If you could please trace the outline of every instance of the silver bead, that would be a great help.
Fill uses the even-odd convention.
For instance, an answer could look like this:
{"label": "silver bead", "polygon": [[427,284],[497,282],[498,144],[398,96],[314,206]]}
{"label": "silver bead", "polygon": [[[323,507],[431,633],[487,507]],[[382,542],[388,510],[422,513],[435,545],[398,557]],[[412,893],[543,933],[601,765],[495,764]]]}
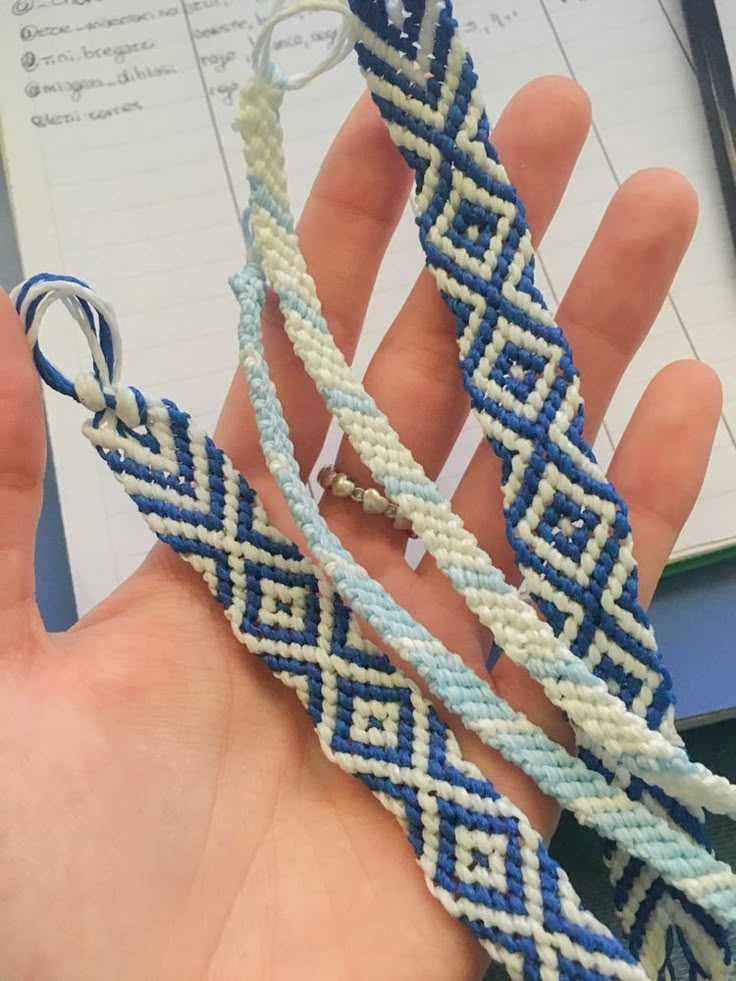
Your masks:
{"label": "silver bead", "polygon": [[355,484],[346,474],[338,473],[335,477],[330,486],[330,490],[336,497],[345,498],[350,497],[355,489]]}
{"label": "silver bead", "polygon": [[380,492],[373,488],[369,488],[365,490],[363,497],[363,508],[366,513],[382,514],[386,511],[389,505],[387,500]]}
{"label": "silver bead", "polygon": [[391,501],[375,488],[365,488],[358,486],[348,474],[337,470],[335,464],[330,464],[323,467],[317,475],[317,481],[322,488],[330,491],[336,498],[351,499],[362,505],[365,514],[385,514],[392,522],[395,529],[407,532],[412,539],[416,537],[411,521],[400,514],[397,504]]}
{"label": "silver bead", "polygon": [[337,476],[337,472],[334,466],[332,464],[325,466],[319,471],[317,479],[320,486],[325,489],[329,489]]}

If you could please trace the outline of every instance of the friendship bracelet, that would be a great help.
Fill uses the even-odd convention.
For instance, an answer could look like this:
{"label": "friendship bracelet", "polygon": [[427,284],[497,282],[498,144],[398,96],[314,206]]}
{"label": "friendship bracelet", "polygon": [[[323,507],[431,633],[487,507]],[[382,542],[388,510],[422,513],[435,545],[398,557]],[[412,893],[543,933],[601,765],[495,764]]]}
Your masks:
{"label": "friendship bracelet", "polygon": [[[577,732],[588,738],[611,767],[620,766],[716,813],[736,814],[736,787],[689,760],[681,745],[673,745],[659,730],[649,730],[644,720],[631,712],[568,649],[507,582],[409,452],[347,364],[321,314],[315,288],[299,250],[288,200],[278,108],[288,85],[271,70],[244,88],[236,126],[243,135],[251,196],[250,225],[265,273],[278,298],[288,337],[330,410],[376,481],[412,522],[415,531],[468,605],[491,630],[505,653],[541,683],[553,704],[563,708]],[[456,680],[470,692],[488,687],[469,669],[457,664]]]}
{"label": "friendship bracelet", "polygon": [[[285,419],[266,365],[261,330],[265,284],[258,262],[253,261],[231,281],[241,306],[239,333],[241,356],[265,461],[320,567],[328,571],[339,593],[387,644],[413,665],[437,696],[489,745],[533,778],[543,791],[574,812],[581,822],[616,840],[643,861],[653,863],[670,883],[681,884],[691,897],[725,922],[736,924],[736,878],[730,869],[685,835],[605,781],[600,773],[588,770],[584,762],[569,753],[487,687],[483,704],[470,713],[467,689],[457,695],[443,677],[441,668],[460,664],[463,676],[472,672],[436,640],[434,663],[418,660],[404,638],[409,631],[417,639],[428,633],[391,599],[384,589],[365,572],[329,529],[301,477]],[[394,624],[401,624],[403,633],[396,635]]]}
{"label": "friendship bracelet", "polygon": [[[330,335],[294,235],[286,190],[278,110],[286,86],[273,72],[245,88],[237,126],[244,135],[252,197],[250,221],[264,270],[279,298],[288,336],[331,410],[372,473],[411,520],[430,552],[450,552],[457,564],[444,567],[454,584],[494,633],[507,654],[528,667],[556,704],[563,705],[572,722],[597,745],[633,772],[645,775],[720,814],[736,811],[736,788],[688,760],[680,745],[672,747],[658,731],[648,731],[644,721],[629,712],[609,692],[604,682],[590,674],[553,635],[547,624],[540,622],[491,562],[398,439],[387,420],[351,372]],[[689,782],[692,775],[700,778],[697,787]],[[509,610],[519,623],[509,625]]]}
{"label": "friendship bracelet", "polygon": [[[722,931],[717,931],[717,929],[711,928],[711,933],[718,938],[722,943],[722,938],[723,936]],[[286,210],[288,213],[288,201],[280,201],[277,203],[283,207],[284,203],[286,206]],[[269,120],[273,127],[272,132],[277,132],[277,129],[275,125],[273,125],[276,121],[273,120]],[[282,187],[281,189],[285,192],[285,184],[282,177],[279,178],[280,182],[281,180]],[[617,775],[620,781],[622,772],[621,768],[618,768],[618,771]],[[374,11],[382,5],[378,4],[374,4],[376,5],[371,5]],[[350,392],[351,398],[355,397],[356,393],[357,392],[354,391]],[[269,255],[270,253],[270,246],[271,248],[274,244],[272,240],[270,243],[269,241]],[[380,476],[378,476],[374,469],[374,476],[378,477],[379,481],[380,480]],[[588,758],[592,760],[593,759],[591,755],[592,754],[588,754]],[[628,777],[624,770],[623,775],[624,778]],[[259,186],[259,187],[259,192],[263,191],[261,186]],[[699,838],[702,840],[703,835],[699,835]],[[631,783],[629,779],[628,784],[631,787]],[[680,810],[682,811],[683,809],[681,805],[680,806]],[[569,702],[567,706],[566,704],[566,708],[569,708]],[[287,329],[288,327],[288,317],[287,319]],[[300,297],[300,300],[303,300],[303,297]],[[671,721],[671,712],[670,714],[670,723]],[[278,155],[275,159],[279,159]],[[252,160],[248,162],[252,164]],[[630,761],[627,761],[627,766],[629,762]],[[461,59],[458,59],[459,63]],[[275,211],[277,209],[271,209]],[[329,398],[328,400],[327,399],[329,405]],[[335,414],[338,415],[337,411]],[[674,732],[673,728],[671,731]],[[284,194],[284,199],[285,197],[285,193]],[[368,460],[365,461],[368,463]],[[246,146],[246,150],[247,152],[247,148]],[[345,429],[344,425],[343,428]],[[350,435],[349,432],[348,435]],[[373,469],[372,466],[371,469]],[[584,735],[583,738],[585,738]],[[257,234],[256,237],[257,239]],[[710,800],[709,803],[710,805]]]}
{"label": "friendship bracelet", "polygon": [[[584,909],[568,880],[522,812],[500,795],[474,765],[462,757],[455,737],[414,684],[362,636],[354,615],[334,591],[327,576],[300,553],[298,547],[269,525],[258,496],[221,450],[171,400],[154,401],[120,383],[120,339],[113,312],[82,281],[43,274],[29,279],[11,294],[30,341],[40,376],[52,388],[76,400],[95,414],[82,429],[157,537],[200,573],[231,624],[236,637],[294,692],[310,716],[325,756],[366,785],[404,830],[432,894],[477,937],[492,959],[504,965],[512,979],[559,978],[565,981],[645,981],[647,975],[622,945]],[[91,349],[94,371],[72,383],[45,359],[38,344],[39,322],[56,300],[62,301],[84,332]],[[267,601],[273,597],[283,608],[278,620]]]}
{"label": "friendship bracelet", "polygon": [[[534,286],[533,249],[522,206],[493,148],[472,62],[460,43],[450,3],[408,4],[408,17],[397,16],[396,5],[350,0],[351,7],[366,28],[356,48],[369,86],[393,138],[416,174],[416,221],[429,268],[455,317],[463,380],[477,418],[502,463],[507,536],[539,610],[576,655],[619,696],[625,705],[675,742],[672,682],[662,665],[647,618],[637,599],[636,567],[625,506],[604,476],[583,436],[584,412],[571,351]],[[637,860],[612,852],[608,857],[619,908],[637,954],[647,942],[662,950],[672,923],[688,922],[692,933],[706,932],[727,952],[727,942],[716,924],[699,916]],[[702,811],[656,792],[615,765],[612,777],[634,797],[659,810],[707,846]],[[432,79],[414,85],[408,65],[431,54]],[[587,734],[577,734],[590,765],[610,774]]]}

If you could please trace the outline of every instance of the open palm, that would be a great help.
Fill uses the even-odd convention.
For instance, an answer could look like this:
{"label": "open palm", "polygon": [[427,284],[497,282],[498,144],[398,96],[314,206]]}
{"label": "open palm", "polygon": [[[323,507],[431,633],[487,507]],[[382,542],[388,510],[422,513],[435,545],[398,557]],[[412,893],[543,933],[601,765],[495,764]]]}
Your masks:
{"label": "open palm", "polygon": [[[236,640],[203,581],[159,544],[135,575],[65,635],[46,635],[33,600],[33,543],[43,480],[43,418],[38,383],[20,326],[5,296],[0,311],[0,974],[3,981],[194,981],[198,979],[462,979],[480,976],[484,960],[473,939],[430,898],[400,828],[361,785],[327,763],[296,700]],[[592,439],[623,371],[654,319],[692,232],[696,209],[693,193],[677,174],[655,171],[638,174],[619,190],[561,306],[558,319],[573,346],[586,398],[588,438]],[[335,336],[347,358],[353,354],[377,271],[408,194],[410,177],[371,103],[360,101],[322,167],[300,225],[303,248]],[[650,595],[702,480],[720,407],[719,383],[702,364],[682,363],[668,367],[651,383],[614,457],[610,477],[629,504],[645,601]],[[438,475],[469,409],[457,374],[453,325],[428,274],[422,273],[370,366],[366,384],[429,475]],[[571,82],[551,77],[530,85],[513,100],[496,127],[495,142],[523,198],[537,242],[555,210],[590,124],[587,100]],[[414,571],[403,561],[405,535],[332,497],[322,504],[331,525],[363,564],[423,623],[481,673],[489,638],[430,560]],[[329,418],[283,335],[273,304],[265,324],[269,356],[303,471],[309,473],[324,440]],[[262,459],[242,380],[238,374],[226,401],[216,438],[259,491],[274,526],[299,539]],[[455,507],[497,563],[513,578],[513,560],[505,542],[497,467],[488,447],[480,447],[457,491]],[[461,732],[463,748],[546,836],[554,829],[556,810],[528,779]],[[496,689],[558,739],[569,742],[567,727],[524,672],[502,659],[492,673]],[[366,483],[369,477],[346,446],[337,463]]]}

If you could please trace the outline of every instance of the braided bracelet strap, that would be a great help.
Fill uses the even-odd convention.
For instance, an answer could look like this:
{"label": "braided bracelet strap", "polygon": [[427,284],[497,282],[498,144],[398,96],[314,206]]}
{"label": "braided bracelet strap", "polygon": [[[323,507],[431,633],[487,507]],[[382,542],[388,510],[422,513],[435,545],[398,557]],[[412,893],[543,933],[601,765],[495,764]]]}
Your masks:
{"label": "braided bracelet strap", "polygon": [[[361,780],[403,827],[432,894],[478,938],[493,959],[503,964],[513,979],[645,981],[647,975],[620,943],[584,909],[569,882],[523,814],[499,794],[475,766],[462,758],[456,739],[418,689],[362,636],[354,615],[333,590],[328,578],[270,524],[253,488],[191,418],[168,400],[150,400],[120,383],[119,338],[112,311],[82,281],[43,274],[29,279],[12,296],[29,336],[40,375],[53,388],[77,400],[95,413],[82,429],[156,535],[202,575],[240,641],[295,693],[309,714],[326,757]],[[40,320],[50,304],[61,299],[83,329],[93,352],[94,372],[71,383],[46,360],[37,343]],[[278,618],[269,602],[275,595],[281,603]]]}
{"label": "braided bracelet strap", "polygon": [[[563,709],[576,729],[614,769],[644,777],[685,800],[719,813],[736,815],[736,787],[689,759],[681,744],[670,742],[665,733],[647,728],[646,721],[630,711],[566,646],[501,574],[411,454],[344,359],[322,315],[315,287],[299,249],[287,193],[279,109],[288,85],[272,67],[261,68],[255,80],[243,89],[236,126],[243,134],[250,190],[250,226],[266,276],[278,296],[288,337],[338,423],[376,480],[411,522],[414,529],[467,604],[494,633],[497,642],[543,686],[551,701]],[[487,686],[477,678],[469,690],[482,692]]]}
{"label": "braided bracelet strap", "polygon": [[[654,865],[669,883],[682,883],[691,898],[727,922],[736,923],[736,877],[724,863],[720,863],[687,836],[606,781],[604,777],[548,738],[543,730],[515,711],[487,685],[483,688],[483,702],[472,691],[478,687],[470,669],[429,635],[363,570],[327,526],[300,475],[284,414],[265,363],[261,326],[265,291],[263,272],[255,260],[231,280],[242,309],[239,327],[241,357],[266,462],[321,568],[328,570],[342,598],[415,668],[428,685],[481,739],[533,778],[543,790],[575,813],[581,822],[612,838],[643,861]],[[430,640],[431,659],[416,655],[420,641]]]}
{"label": "braided bracelet strap", "polygon": [[[253,214],[251,214],[256,241],[262,246],[264,265],[279,296],[287,328],[295,349],[318,384],[329,406],[352,441],[362,426],[355,444],[374,476],[385,485],[394,480],[390,492],[410,517],[431,551],[433,542],[436,550],[440,532],[443,536],[439,551],[449,544],[451,549],[453,536],[459,539],[463,531],[448,508],[444,510],[435,488],[429,486],[429,494],[416,491],[430,483],[401,445],[383,417],[341,360],[322,319],[313,289],[293,236],[289,212],[277,113],[282,92],[278,85],[248,87],[244,96],[239,126],[245,138],[252,194]],[[472,563],[465,568],[465,586],[468,586],[467,576],[473,570],[472,591],[475,597],[484,590],[484,599],[492,604],[494,590],[502,592],[507,604],[510,598],[499,583],[498,572],[489,563],[487,557],[475,550]],[[573,675],[566,664],[562,674],[557,674],[566,690],[563,702],[576,723],[582,716],[575,717],[573,700],[570,698],[570,682],[589,686],[584,698],[582,689],[580,707],[583,714],[591,706],[584,703],[594,701],[599,696],[594,686],[590,688],[592,676]],[[719,787],[726,792],[719,805],[714,796],[707,796],[708,805],[732,807],[733,792],[722,781],[714,781],[702,769],[695,768],[678,754],[669,757],[670,762],[678,761],[679,772],[701,773],[712,788]],[[713,921],[700,915],[710,900],[702,897],[716,883],[703,880],[694,891],[701,900],[701,909],[695,909],[695,916],[710,927],[710,933],[724,945],[724,931]],[[712,942],[702,936],[697,924],[689,923],[689,937],[697,944],[701,963],[715,964]],[[609,725],[598,731],[597,745],[601,750],[607,741],[620,746],[618,728],[633,719],[617,713],[617,725]],[[643,753],[628,754],[624,745],[621,756],[632,769],[646,772],[652,762],[658,770],[659,760],[649,761]],[[477,702],[458,705],[456,698],[451,707],[466,721],[477,710]],[[399,459],[399,468],[381,472],[381,453],[387,450],[394,463]],[[448,677],[450,695],[442,691],[442,675],[435,674],[436,690],[450,704],[453,696],[453,683]],[[521,614],[527,648],[536,628]],[[659,949],[655,949],[651,957],[652,964],[663,956],[664,933],[659,942]],[[433,510],[447,521],[427,521],[427,512]],[[648,931],[647,948],[658,948],[652,930]],[[705,782],[689,791],[692,801],[706,786]],[[608,695],[597,703],[608,711],[612,700]],[[478,566],[485,559],[486,579],[478,573]],[[629,774],[622,770],[618,778],[624,783],[631,780]],[[534,659],[525,663],[532,671],[540,670]],[[528,651],[518,649],[514,652],[522,660]],[[491,711],[488,698],[482,703],[486,711]],[[559,663],[550,666],[554,672],[561,672]],[[668,777],[658,772],[656,778],[663,781]],[[414,76],[425,77],[412,66]],[[561,658],[565,657],[564,649],[556,652]],[[642,726],[634,728],[641,738]],[[723,957],[715,955],[723,968]],[[361,440],[367,430],[370,438]],[[682,783],[677,784],[680,790],[686,789]],[[415,509],[424,507],[424,514]],[[550,682],[549,676],[539,678]],[[423,518],[424,534],[420,531]],[[281,467],[282,453],[277,466]],[[292,496],[298,492],[292,487]]]}
{"label": "braided bracelet strap", "polygon": [[[246,152],[251,180],[254,226],[257,241],[263,246],[265,265],[271,269],[270,278],[281,299],[287,326],[297,352],[318,384],[341,425],[372,470],[373,476],[388,487],[388,481],[399,479],[403,494],[392,486],[390,492],[402,505],[417,526],[417,513],[412,506],[436,511],[442,517],[442,503],[424,475],[397,440],[396,436],[341,360],[321,318],[311,282],[306,274],[291,232],[282,155],[276,114],[281,95],[278,84],[259,92],[252,88],[247,91],[239,124],[246,139]],[[733,807],[733,794],[721,781],[712,779],[702,768],[694,767],[677,754],[667,758],[679,773],[699,773],[703,778],[697,791],[677,780],[673,784],[692,801],[698,793],[704,795],[708,805],[727,809]],[[467,573],[473,572],[472,588],[465,593],[477,595],[482,589],[488,604],[493,605],[492,591],[499,588],[497,574],[484,555],[476,549],[465,533],[465,553],[472,553],[473,561],[464,568],[465,583],[459,583],[455,569],[445,569],[461,592],[468,586]],[[701,963],[713,962],[712,943],[701,937],[694,924],[690,923],[689,936],[698,941]],[[602,740],[600,728],[596,740],[591,740],[593,747],[611,753],[607,742],[617,743],[617,727],[607,726]],[[623,747],[622,762],[635,771],[648,770],[644,754],[628,755]],[[403,451],[398,471],[378,473],[382,465],[381,451],[395,458]],[[574,678],[569,674],[557,675],[568,689],[565,705],[575,723],[580,723],[580,715],[576,716],[569,694],[569,684]],[[426,72],[411,63],[412,80],[425,84]],[[453,536],[462,543],[463,530],[450,522],[448,539],[451,546]],[[485,559],[488,575],[477,588],[479,560]],[[615,778],[627,787],[632,779],[620,765]],[[660,929],[659,947],[650,958],[654,963],[664,947],[664,934]],[[653,930],[649,930],[646,941],[649,948],[657,948],[657,939]],[[425,531],[436,538],[438,525],[425,522]],[[657,772],[656,779],[666,785],[674,786],[668,775]],[[375,440],[356,438],[356,431],[362,428]],[[532,625],[521,616],[526,635],[534,633]],[[487,622],[488,609],[488,605],[476,611]],[[587,691],[588,700],[596,701],[597,691]],[[416,493],[416,488],[422,488],[422,481],[430,494]],[[423,535],[429,551],[433,551],[431,540]],[[649,742],[638,729],[643,746]],[[533,671],[535,666],[533,659],[525,664]],[[600,727],[600,703],[595,724]],[[514,653],[523,660],[524,652],[517,649]],[[560,664],[552,664],[554,672],[560,671]],[[648,802],[651,808],[660,808],[656,802]],[[708,888],[703,881],[696,891]],[[565,651],[557,651],[559,657],[565,657]],[[583,735],[591,735],[585,726]],[[655,770],[659,770],[661,764],[657,760]],[[703,793],[709,787],[714,794]],[[554,701],[555,688],[550,686]],[[661,915],[653,918],[662,923]],[[714,923],[711,932],[719,930]]]}
{"label": "braided bracelet strap", "polygon": [[[409,0],[400,19],[385,0],[349,0],[363,26],[356,49],[370,89],[394,139],[416,174],[416,212],[421,242],[440,291],[455,314],[463,382],[489,441],[502,461],[507,531],[521,572],[540,610],[560,637],[630,710],[675,742],[671,681],[659,658],[651,629],[637,597],[637,574],[625,505],[605,478],[583,436],[583,407],[571,351],[534,286],[533,250],[523,208],[494,151],[472,61],[461,44],[449,2]],[[662,932],[685,926],[693,936],[705,933],[729,956],[724,932],[637,860],[610,852],[609,861],[619,907],[635,951],[654,946],[658,957],[667,946]],[[702,813],[627,775],[620,767],[608,772],[585,733],[577,733],[586,761],[706,845]]]}
{"label": "braided bracelet strap", "polygon": [[[733,874],[722,864],[714,875],[708,870],[713,860],[704,849],[681,838],[672,839],[667,822],[639,813],[623,816],[622,793],[613,800],[603,781],[595,782],[590,773],[577,774],[573,782],[568,758],[538,730],[508,708],[461,663],[391,601],[383,589],[362,570],[329,531],[301,481],[284,423],[264,376],[258,374],[262,354],[247,326],[260,323],[260,308],[254,312],[254,287],[246,271],[232,280],[244,311],[241,321],[241,344],[256,417],[260,427],[265,457],[310,548],[333,579],[338,590],[395,650],[416,666],[433,691],[482,738],[535,777],[548,793],[554,794],[577,813],[583,821],[626,843],[633,853],[655,864],[670,881],[684,884],[693,899],[729,923],[733,913]],[[300,297],[297,305],[291,298],[281,305],[287,318],[305,314],[305,293],[282,287],[276,292]],[[282,258],[276,265],[290,271],[300,267],[301,257],[295,251],[286,262]],[[712,945],[700,943],[702,960],[714,961]],[[673,868],[687,862],[690,871],[673,877]],[[267,119],[256,101],[252,107],[255,118]],[[320,331],[327,330],[315,311],[314,322]],[[277,178],[279,169],[271,166],[268,171]],[[275,152],[264,156],[273,163]]]}
{"label": "braided bracelet strap", "polygon": [[[599,773],[587,771],[583,761],[570,756],[531,723],[487,689],[483,714],[454,679],[462,679],[463,671],[456,658],[435,642],[434,663],[416,658],[416,644],[426,635],[359,566],[327,527],[300,476],[282,411],[268,376],[260,331],[265,288],[261,268],[253,262],[231,281],[241,305],[240,338],[242,357],[265,459],[312,551],[322,566],[330,571],[339,591],[353,602],[356,610],[388,642],[416,666],[433,691],[445,699],[485,741],[534,778],[542,789],[575,812],[581,821],[614,838],[642,860],[655,866],[668,882],[680,882],[693,898],[728,922],[734,909],[734,877],[730,870],[683,834],[606,782]],[[476,715],[468,710],[474,704]]]}
{"label": "braided bracelet strap", "polygon": [[[347,364],[323,318],[314,285],[299,250],[287,194],[279,111],[285,87],[275,73],[266,72],[243,90],[237,124],[244,137],[251,198],[251,226],[266,276],[278,295],[288,337],[333,414],[378,483],[382,484],[469,606],[494,633],[497,642],[542,685],[553,703],[563,708],[582,738],[587,738],[609,764],[648,779],[693,803],[700,803],[717,813],[736,814],[736,787],[689,759],[680,745],[672,744],[662,732],[648,729],[646,723],[609,692],[606,683],[589,671],[507,582],[409,452]],[[486,687],[476,679],[475,690]]]}

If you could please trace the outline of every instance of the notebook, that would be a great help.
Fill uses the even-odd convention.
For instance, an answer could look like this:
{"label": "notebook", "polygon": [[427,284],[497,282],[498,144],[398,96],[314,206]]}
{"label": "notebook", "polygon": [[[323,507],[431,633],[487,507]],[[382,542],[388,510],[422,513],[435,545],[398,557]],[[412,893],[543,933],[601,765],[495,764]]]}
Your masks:
{"label": "notebook", "polygon": [[[212,430],[236,364],[236,307],[226,279],[245,259],[240,217],[247,196],[240,142],[230,126],[251,48],[272,0],[192,0],[170,3],[141,0],[90,0],[80,4],[17,0],[0,8],[0,120],[3,155],[24,271],[48,270],[79,275],[115,305],[124,336],[124,378],[148,394],[170,396]],[[627,373],[594,449],[605,466],[646,384],[657,369],[678,358],[700,357],[720,372],[726,402],[701,497],[673,552],[674,561],[720,551],[736,543],[736,266],[678,2],[667,0],[456,0],[456,11],[475,57],[492,118],[519,86],[545,73],[573,75],[588,91],[594,104],[595,125],[565,199],[541,250],[539,284],[552,307],[558,303],[617,185],[639,167],[672,166],[684,173],[698,190],[702,212],[694,242],[653,331]],[[83,410],[51,392],[46,399],[65,532],[79,613],[86,611],[132,571],[150,546],[148,533],[79,433]],[[341,121],[363,88],[356,66],[350,61],[286,100],[284,115],[289,178],[295,211],[302,207],[317,168]],[[408,210],[381,274],[355,363],[362,371],[422,262]],[[287,70],[301,69],[322,57],[338,29],[334,14],[299,15],[276,32],[275,55]],[[62,312],[45,325],[41,338],[45,353],[71,376],[88,368],[83,342]],[[439,481],[450,492],[480,437],[470,422]],[[337,435],[330,433],[322,459],[333,458]],[[726,26],[731,45],[736,25],[731,15]]]}

